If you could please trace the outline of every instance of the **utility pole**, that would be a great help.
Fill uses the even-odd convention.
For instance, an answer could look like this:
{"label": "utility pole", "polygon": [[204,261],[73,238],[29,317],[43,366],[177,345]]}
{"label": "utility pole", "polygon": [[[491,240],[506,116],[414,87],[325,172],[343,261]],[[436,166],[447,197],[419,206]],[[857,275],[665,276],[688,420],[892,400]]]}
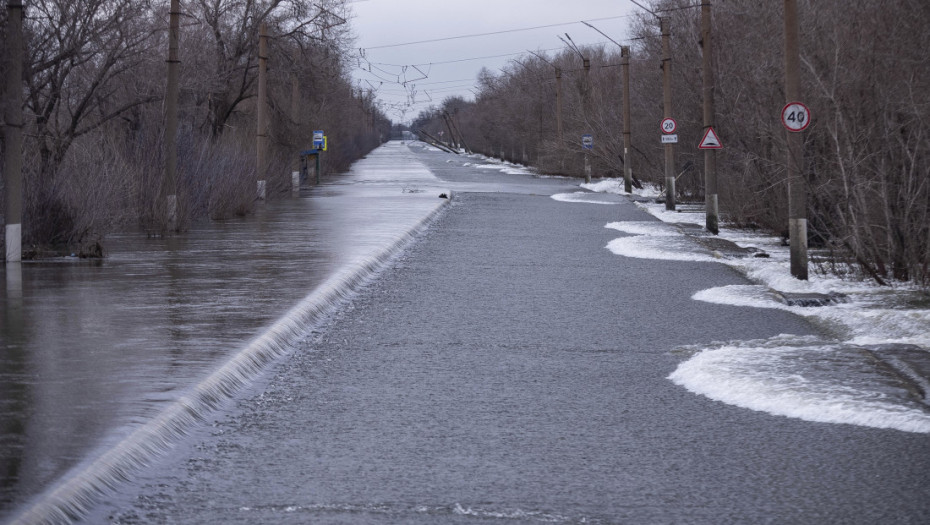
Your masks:
{"label": "utility pole", "polygon": [[564,143],[563,136],[562,113],[562,88],[562,72],[561,68],[557,67],[555,69],[556,81],[556,111],[557,133],[558,144],[557,145],[559,157],[560,171],[564,169],[562,152]]}
{"label": "utility pole", "polygon": [[267,61],[268,57],[266,24],[262,23],[259,30],[258,83],[257,118],[257,180],[258,198],[262,200],[266,198],[266,183],[268,140],[267,78]]}
{"label": "utility pole", "polygon": [[630,75],[629,71],[630,63],[630,46],[621,46],[621,53],[622,83],[623,95],[623,116],[624,126],[623,130],[624,148],[624,188],[626,193],[632,193],[632,180],[631,151],[632,147],[631,140],[631,111],[630,88]]}
{"label": "utility pole", "polygon": [[[670,23],[669,17],[662,17],[660,23],[663,55],[662,59],[663,79],[664,113],[664,118],[672,118],[671,77]],[[676,193],[675,189],[674,144],[666,142],[665,147],[666,210],[675,211],[675,203]]]}
{"label": "utility pole", "polygon": [[165,161],[165,175],[163,193],[166,197],[165,219],[168,231],[176,231],[178,227],[177,174],[178,153],[177,140],[178,117],[179,81],[179,30],[180,0],[171,0],[170,7],[168,55],[167,64],[167,82],[165,100],[165,146],[166,150]]}
{"label": "utility pole", "polygon": [[22,99],[23,58],[24,54],[23,33],[23,6],[21,0],[7,0],[7,48],[5,53],[7,62],[6,81],[4,97],[5,108],[4,115],[4,144],[5,148],[3,165],[4,173],[5,261],[9,263],[19,263],[22,258],[22,133],[23,124]]}
{"label": "utility pole", "polygon": [[[583,57],[584,80],[583,93],[583,119],[586,125],[588,121],[587,118],[590,111],[590,78],[590,59]],[[587,148],[584,151],[584,167],[585,183],[591,183],[591,175],[590,152]]]}
{"label": "utility pole", "polygon": [[624,175],[624,184],[626,193],[632,193],[632,169],[629,157],[630,152],[632,148],[631,141],[631,124],[629,68],[630,62],[630,50],[629,46],[624,46],[618,43],[605,33],[589,23],[582,21],[582,23],[596,31],[621,48],[622,89],[623,93],[623,99],[622,106],[624,126],[623,134],[624,138],[624,151],[623,155]]}
{"label": "utility pole", "polygon": [[[300,122],[300,110],[301,102],[299,73],[296,66],[292,66],[291,77],[290,115],[289,122],[289,127],[292,139],[296,141],[300,146],[300,131],[301,127]],[[292,169],[299,172],[301,162],[300,157],[295,155],[293,159]],[[297,189],[299,192],[299,177],[297,183]],[[292,63],[296,64],[296,60],[292,57]]]}
{"label": "utility pole", "polygon": [[453,148],[458,148],[458,142],[456,135],[450,122],[450,117],[448,112],[444,111],[441,115],[443,121],[450,136],[450,143]]}
{"label": "utility pole", "polygon": [[[711,0],[703,0],[702,7],[702,27],[701,31],[703,62],[702,82],[703,86],[703,121],[705,133],[715,126],[715,109],[714,105],[715,81],[713,70],[712,49]],[[719,213],[715,149],[704,149],[705,163],[705,195],[706,229],[715,235],[719,234]]]}
{"label": "utility pole", "polygon": [[[559,38],[564,43],[578,54],[582,60],[583,65],[584,75],[581,95],[582,101],[582,120],[587,128],[588,122],[587,118],[590,112],[590,98],[589,94],[590,90],[590,61],[581,51],[567,33],[565,33],[565,39]],[[584,174],[586,183],[591,183],[591,169],[589,155],[589,148],[583,147],[584,161]]]}
{"label": "utility pole", "polygon": [[457,108],[449,117],[451,123],[453,128],[457,133],[457,135],[466,153],[470,154],[473,152],[466,143],[464,135],[458,127],[456,123],[454,117],[458,112]]}
{"label": "utility pole", "polygon": [[[801,135],[788,129],[787,136],[787,164],[789,195],[789,223],[790,265],[792,277],[802,280],[808,280],[807,211],[807,191],[803,174],[803,144]],[[785,0],[784,24],[785,40],[785,88],[787,103],[795,102],[800,100],[799,26],[797,0]]]}

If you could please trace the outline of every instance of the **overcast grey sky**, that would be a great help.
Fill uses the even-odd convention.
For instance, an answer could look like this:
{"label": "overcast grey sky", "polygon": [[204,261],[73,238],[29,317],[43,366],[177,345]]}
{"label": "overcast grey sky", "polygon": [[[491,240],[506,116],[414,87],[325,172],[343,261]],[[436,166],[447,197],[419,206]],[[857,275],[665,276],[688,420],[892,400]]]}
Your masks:
{"label": "overcast grey sky", "polygon": [[[556,50],[565,46],[557,37],[568,33],[577,45],[608,42],[603,36],[579,21],[587,21],[621,44],[628,38],[630,15],[640,9],[628,0],[380,0],[349,0],[354,15],[351,24],[357,37],[355,54],[364,56],[355,58],[353,77],[357,85],[364,89],[375,89],[389,118],[396,122],[409,122],[422,110],[454,94],[471,99],[478,72],[484,66],[496,72],[509,61],[531,50]],[[449,38],[495,32],[501,33],[463,38]],[[445,38],[441,41],[414,43]]]}

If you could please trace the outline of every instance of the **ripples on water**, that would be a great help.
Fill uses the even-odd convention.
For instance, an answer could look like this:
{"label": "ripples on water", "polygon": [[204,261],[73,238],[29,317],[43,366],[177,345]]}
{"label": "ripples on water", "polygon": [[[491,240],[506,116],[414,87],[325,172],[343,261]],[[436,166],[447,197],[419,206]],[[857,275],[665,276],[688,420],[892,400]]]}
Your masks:
{"label": "ripples on water", "polygon": [[25,522],[60,521],[80,514],[91,497],[119,481],[171,444],[179,435],[280,356],[322,316],[390,258],[448,201],[438,199],[437,179],[399,143],[390,143],[355,165],[352,171],[304,198],[269,202],[247,219],[196,224],[181,236],[154,240],[133,233],[110,238],[110,255],[103,261],[58,260],[7,266],[4,277],[0,385],[0,459],[3,469],[0,518],[34,494],[43,493],[38,503],[19,517]]}

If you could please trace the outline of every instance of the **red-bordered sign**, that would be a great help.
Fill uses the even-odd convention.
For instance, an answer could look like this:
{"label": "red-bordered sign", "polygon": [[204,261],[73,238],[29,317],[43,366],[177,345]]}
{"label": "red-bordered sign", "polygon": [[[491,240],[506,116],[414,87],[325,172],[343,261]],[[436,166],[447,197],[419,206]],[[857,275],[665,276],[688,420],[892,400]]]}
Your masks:
{"label": "red-bordered sign", "polygon": [[783,108],[782,115],[782,123],[788,131],[795,132],[799,132],[805,130],[809,125],[811,120],[809,108],[804,104],[800,102],[790,102]]}
{"label": "red-bordered sign", "polygon": [[674,119],[670,118],[664,118],[661,123],[661,128],[664,134],[671,134],[675,132],[677,128],[677,123]]}
{"label": "red-bordered sign", "polygon": [[722,144],[719,138],[713,128],[709,127],[706,132],[699,146],[699,149],[722,149]]}

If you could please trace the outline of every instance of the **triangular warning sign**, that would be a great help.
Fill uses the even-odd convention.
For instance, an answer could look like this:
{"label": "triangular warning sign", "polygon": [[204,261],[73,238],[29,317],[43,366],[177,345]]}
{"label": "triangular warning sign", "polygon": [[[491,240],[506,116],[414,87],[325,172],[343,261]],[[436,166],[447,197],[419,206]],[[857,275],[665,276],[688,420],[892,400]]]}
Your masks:
{"label": "triangular warning sign", "polygon": [[722,145],[719,138],[711,126],[705,134],[699,146],[699,149],[722,149]]}

